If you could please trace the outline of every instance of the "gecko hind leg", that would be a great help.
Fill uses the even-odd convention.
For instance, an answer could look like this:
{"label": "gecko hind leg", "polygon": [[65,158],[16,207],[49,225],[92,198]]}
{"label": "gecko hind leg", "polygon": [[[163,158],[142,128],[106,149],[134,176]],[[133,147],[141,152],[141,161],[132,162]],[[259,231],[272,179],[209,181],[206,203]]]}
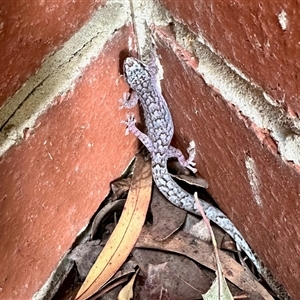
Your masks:
{"label": "gecko hind leg", "polygon": [[197,169],[193,167],[197,164],[194,161],[195,156],[196,154],[195,149],[195,145],[194,141],[191,141],[188,148],[187,149],[188,155],[189,153],[189,157],[190,158],[186,159],[180,150],[172,146],[169,146],[168,151],[168,158],[174,157],[178,159],[179,163],[183,166],[189,169],[194,173],[198,172],[197,171]]}

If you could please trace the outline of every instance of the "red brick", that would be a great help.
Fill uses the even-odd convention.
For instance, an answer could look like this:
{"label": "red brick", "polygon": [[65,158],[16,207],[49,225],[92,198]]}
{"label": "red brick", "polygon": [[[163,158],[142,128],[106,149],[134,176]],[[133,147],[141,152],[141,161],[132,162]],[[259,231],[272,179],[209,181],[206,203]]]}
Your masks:
{"label": "red brick", "polygon": [[125,136],[125,126],[120,124],[120,120],[125,117],[125,112],[119,110],[118,100],[128,88],[119,74],[119,54],[126,46],[129,31],[125,28],[110,41],[101,54],[86,70],[73,90],[66,95],[52,100],[56,104],[48,110],[46,114],[39,118],[37,127],[27,135],[27,139],[17,146],[12,147],[0,160],[0,212],[0,237],[1,269],[0,282],[1,290],[0,299],[29,299],[43,284],[55,268],[60,259],[71,245],[79,231],[84,227],[109,191],[109,182],[118,177],[126,167],[137,148],[137,140],[132,136]]}
{"label": "red brick", "polygon": [[[296,300],[298,293],[298,284],[296,278],[300,278],[299,264],[300,260],[295,254],[300,252],[300,234],[298,228],[298,217],[300,213],[299,195],[300,185],[299,173],[291,165],[284,162],[268,143],[263,143],[246,121],[239,116],[237,110],[227,103],[213,88],[206,85],[201,76],[186,62],[190,59],[181,56],[182,63],[174,54],[166,42],[162,42],[159,52],[164,69],[163,92],[170,107],[175,126],[175,145],[184,150],[190,140],[195,140],[197,152],[196,162],[199,172],[209,183],[208,191],[224,211],[242,232],[253,248],[263,260],[276,277],[282,282]],[[172,37],[165,37],[168,42],[172,41]],[[251,187],[255,180],[257,185]]]}
{"label": "red brick", "polygon": [[[298,80],[298,75],[300,71],[300,52],[299,35],[300,31],[299,22],[300,12],[298,3],[294,1],[248,1],[238,0],[234,1],[196,0],[180,1],[160,0],[174,16],[174,18],[182,22],[195,32],[203,37],[228,61],[240,70],[254,82],[260,86],[293,116],[300,116],[300,108],[298,102],[299,95]],[[286,12],[287,24],[286,30],[280,25],[279,16],[282,12]]]}
{"label": "red brick", "polygon": [[62,46],[87,20],[98,6],[105,1],[99,0],[87,0],[83,1],[77,0],[73,1],[67,0],[36,1],[16,0],[12,1],[0,0],[1,11],[0,18],[0,43],[1,47],[0,66],[0,108],[8,97],[15,93],[33,73],[37,71],[43,61],[49,54]]}

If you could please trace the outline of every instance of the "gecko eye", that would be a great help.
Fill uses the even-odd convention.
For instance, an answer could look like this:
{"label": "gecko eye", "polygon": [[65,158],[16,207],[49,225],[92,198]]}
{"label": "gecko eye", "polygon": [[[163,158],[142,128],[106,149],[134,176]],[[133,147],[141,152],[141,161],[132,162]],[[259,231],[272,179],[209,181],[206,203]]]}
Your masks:
{"label": "gecko eye", "polygon": [[127,57],[124,62],[124,71],[126,71],[130,69],[133,70],[139,69],[143,69],[147,66],[138,60],[132,57]]}
{"label": "gecko eye", "polygon": [[130,66],[130,67],[134,64],[134,60],[130,57],[129,57],[127,58],[126,58],[124,62],[124,66]]}
{"label": "gecko eye", "polygon": [[132,68],[135,62],[133,58],[129,57],[125,59],[123,66],[123,71],[125,75],[127,75],[132,72],[132,69],[134,68]]}

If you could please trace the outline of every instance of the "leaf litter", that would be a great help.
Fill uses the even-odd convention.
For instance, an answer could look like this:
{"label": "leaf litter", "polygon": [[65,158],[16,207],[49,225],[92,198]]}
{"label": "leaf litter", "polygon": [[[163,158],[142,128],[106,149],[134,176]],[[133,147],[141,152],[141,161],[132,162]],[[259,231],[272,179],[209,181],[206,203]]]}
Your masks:
{"label": "leaf litter", "polygon": [[[131,299],[140,300],[169,300],[218,299],[222,300],[237,299],[257,300],[262,299],[274,299],[268,291],[249,270],[242,259],[242,264],[236,260],[242,255],[236,251],[234,243],[220,228],[206,220],[192,215],[176,207],[164,198],[152,183],[151,164],[139,153],[135,160],[123,177],[111,183],[111,191],[109,195],[92,218],[86,229],[76,240],[72,248],[61,263],[65,271],[60,270],[60,278],[48,293],[47,299],[71,300],[96,299],[103,300],[114,299],[127,300]],[[197,191],[203,199],[210,201],[211,199],[204,189],[208,186],[207,182],[203,179],[188,175],[187,171],[171,161],[170,166],[176,181],[190,192]]]}

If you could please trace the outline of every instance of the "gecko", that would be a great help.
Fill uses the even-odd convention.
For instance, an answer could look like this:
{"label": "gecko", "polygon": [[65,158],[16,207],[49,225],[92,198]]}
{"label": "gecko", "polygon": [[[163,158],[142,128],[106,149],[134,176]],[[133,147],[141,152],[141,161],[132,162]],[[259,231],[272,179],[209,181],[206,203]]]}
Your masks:
{"label": "gecko", "polygon": [[[147,149],[151,156],[152,172],[153,179],[158,189],[172,204],[196,215],[201,215],[197,208],[194,197],[183,189],[173,180],[168,171],[167,166],[168,159],[172,157],[177,158],[180,164],[195,173],[197,172],[194,160],[196,154],[195,149],[195,145],[192,141],[187,150],[189,157],[186,159],[180,150],[170,145],[174,132],[174,126],[171,114],[166,101],[162,95],[156,76],[156,72],[152,70],[155,64],[154,60],[148,65],[137,59],[132,57],[127,57],[124,62],[123,67],[123,71],[125,79],[131,89],[131,93],[126,93],[120,101],[122,105],[121,107],[130,108],[134,107],[140,101],[143,110],[147,134],[144,133],[135,126],[136,120],[132,113],[127,113],[127,120],[120,121],[127,126],[125,133],[127,135],[131,132],[138,138]],[[272,275],[268,269],[264,267],[262,262],[252,250],[240,232],[233,223],[222,211],[203,200],[199,199],[205,213],[210,220],[222,228],[225,232],[231,236],[236,243],[246,254],[266,281],[281,300],[290,300],[291,298],[280,284]]]}

